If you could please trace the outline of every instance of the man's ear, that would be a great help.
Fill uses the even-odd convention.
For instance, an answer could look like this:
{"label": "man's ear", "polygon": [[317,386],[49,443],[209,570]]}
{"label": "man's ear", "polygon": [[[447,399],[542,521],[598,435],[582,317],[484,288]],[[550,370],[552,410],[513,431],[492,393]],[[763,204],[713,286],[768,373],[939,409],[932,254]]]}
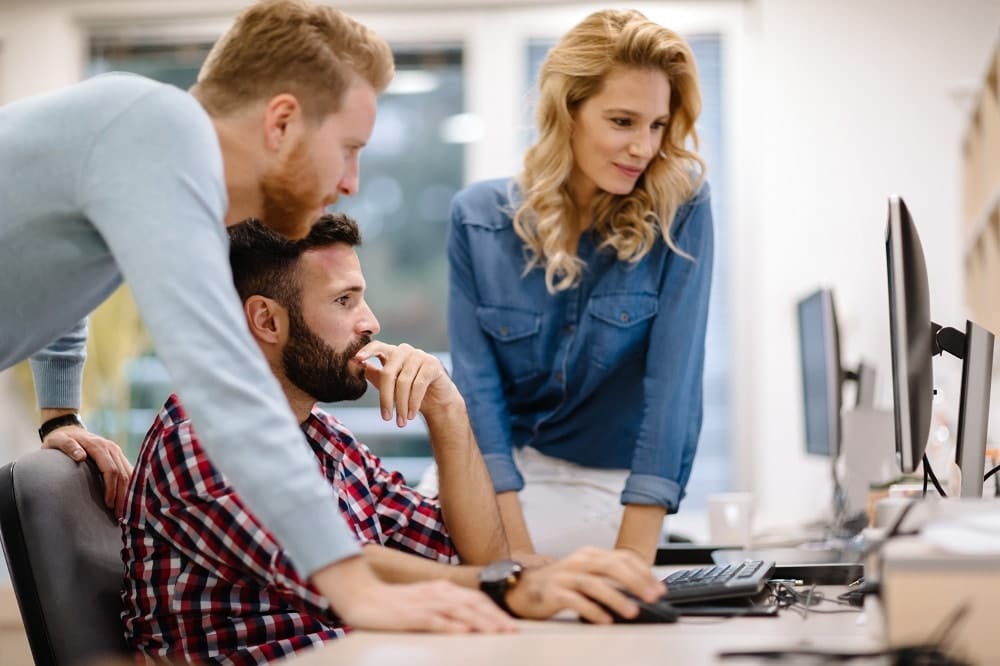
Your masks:
{"label": "man's ear", "polygon": [[287,339],[288,325],[287,310],[275,300],[259,295],[252,295],[244,303],[244,310],[250,332],[259,344],[274,345],[281,345]]}
{"label": "man's ear", "polygon": [[289,93],[281,93],[271,98],[267,103],[264,110],[265,136],[265,143],[267,148],[272,151],[279,152],[295,145],[298,141],[297,137],[302,133],[305,120],[301,104],[295,96]]}

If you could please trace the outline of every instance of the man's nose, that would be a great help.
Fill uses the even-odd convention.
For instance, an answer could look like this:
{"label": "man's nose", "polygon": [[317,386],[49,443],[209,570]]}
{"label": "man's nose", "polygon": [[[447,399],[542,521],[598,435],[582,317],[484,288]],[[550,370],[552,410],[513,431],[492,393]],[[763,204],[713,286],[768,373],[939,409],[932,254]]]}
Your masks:
{"label": "man's nose", "polygon": [[352,159],[344,175],[338,183],[337,190],[341,195],[352,196],[358,192],[360,179],[359,175],[359,167],[357,159]]}
{"label": "man's nose", "polygon": [[359,321],[358,328],[358,333],[373,336],[377,335],[380,331],[380,325],[371,308],[365,303],[365,308],[366,312],[364,317]]}

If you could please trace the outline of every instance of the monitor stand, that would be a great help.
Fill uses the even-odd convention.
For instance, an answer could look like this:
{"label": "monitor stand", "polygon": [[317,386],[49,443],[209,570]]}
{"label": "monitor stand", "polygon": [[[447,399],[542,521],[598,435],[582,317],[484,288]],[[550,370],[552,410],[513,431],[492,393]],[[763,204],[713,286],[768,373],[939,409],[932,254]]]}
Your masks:
{"label": "monitor stand", "polygon": [[[898,472],[894,449],[894,423],[892,411],[870,407],[859,407],[843,412],[841,417],[842,431],[841,452],[838,461],[837,473],[838,483],[843,493],[842,516],[851,517],[867,512],[869,495],[872,485],[880,486],[897,478]],[[835,513],[835,524],[844,520],[838,521]]]}
{"label": "monitor stand", "polygon": [[935,355],[945,351],[963,361],[961,389],[955,459],[961,474],[960,497],[982,497],[989,412],[995,335],[972,321],[967,321],[965,334],[953,328],[932,324],[934,331]]}

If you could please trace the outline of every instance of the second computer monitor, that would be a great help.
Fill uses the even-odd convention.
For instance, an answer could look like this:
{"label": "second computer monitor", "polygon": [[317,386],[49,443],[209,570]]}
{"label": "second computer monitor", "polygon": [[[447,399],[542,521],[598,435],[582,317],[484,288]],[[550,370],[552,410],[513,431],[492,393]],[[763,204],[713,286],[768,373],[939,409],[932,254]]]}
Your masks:
{"label": "second computer monitor", "polygon": [[921,461],[930,431],[933,395],[932,355],[934,347],[931,321],[927,270],[919,237],[906,205],[899,197],[894,196],[889,199],[888,225],[886,235],[892,376],[896,451],[902,473],[912,473]]}
{"label": "second computer monitor", "polygon": [[807,453],[816,455],[835,456],[840,452],[841,372],[838,331],[832,294],[829,289],[821,289],[800,300],[797,305]]}

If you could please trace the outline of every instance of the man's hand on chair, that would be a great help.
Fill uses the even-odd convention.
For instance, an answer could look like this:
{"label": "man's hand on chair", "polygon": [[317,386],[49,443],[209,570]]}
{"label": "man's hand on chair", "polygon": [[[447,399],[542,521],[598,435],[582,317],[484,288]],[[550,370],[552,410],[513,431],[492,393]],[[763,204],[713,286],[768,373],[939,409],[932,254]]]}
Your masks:
{"label": "man's hand on chair", "polygon": [[[127,487],[132,470],[132,465],[125,456],[119,445],[112,441],[91,433],[84,428],[74,425],[67,425],[56,429],[47,434],[42,442],[42,448],[56,449],[61,451],[76,462],[81,462],[89,456],[94,461],[102,475],[104,483],[104,502],[119,518],[123,517]],[[43,411],[43,421],[47,418]]]}

